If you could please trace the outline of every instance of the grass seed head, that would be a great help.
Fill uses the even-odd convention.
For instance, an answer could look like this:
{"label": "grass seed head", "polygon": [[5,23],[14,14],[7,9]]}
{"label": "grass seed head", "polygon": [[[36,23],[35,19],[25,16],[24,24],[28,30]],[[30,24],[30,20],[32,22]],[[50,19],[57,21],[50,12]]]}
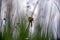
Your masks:
{"label": "grass seed head", "polygon": [[28,17],[28,21],[31,23],[33,20],[33,18],[32,17]]}

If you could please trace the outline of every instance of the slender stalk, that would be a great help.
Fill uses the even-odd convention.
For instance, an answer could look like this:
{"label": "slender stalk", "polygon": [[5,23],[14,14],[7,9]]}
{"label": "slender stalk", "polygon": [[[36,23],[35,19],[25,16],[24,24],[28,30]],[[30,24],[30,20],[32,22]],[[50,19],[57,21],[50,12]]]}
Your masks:
{"label": "slender stalk", "polygon": [[30,25],[30,24],[29,22],[28,26],[25,31],[26,32]]}
{"label": "slender stalk", "polygon": [[[28,26],[25,31],[24,34],[25,36],[26,32],[29,32],[30,22],[29,22]],[[28,34],[27,33],[27,35],[28,35]]]}
{"label": "slender stalk", "polygon": [[31,17],[32,17],[36,8],[38,3],[39,3],[40,0],[38,0],[33,10]]}
{"label": "slender stalk", "polygon": [[57,3],[54,2],[54,3],[56,6],[60,14],[60,10],[57,4]]}

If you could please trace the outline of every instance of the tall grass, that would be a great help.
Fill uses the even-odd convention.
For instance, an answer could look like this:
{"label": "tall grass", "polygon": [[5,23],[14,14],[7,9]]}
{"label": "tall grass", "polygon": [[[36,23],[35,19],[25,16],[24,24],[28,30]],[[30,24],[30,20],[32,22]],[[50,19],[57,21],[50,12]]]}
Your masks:
{"label": "tall grass", "polygon": [[[52,37],[49,37],[49,34],[47,30],[47,35],[45,36],[46,35],[41,36],[41,29],[42,29],[40,25],[38,23],[37,28],[37,32],[35,36],[34,34],[34,37],[29,36],[29,27],[30,29],[29,24],[27,28],[26,24],[25,19],[21,18],[21,22],[20,20],[17,24],[19,29],[19,35],[17,36],[18,37],[13,39],[18,40],[50,40],[48,39],[53,40],[54,40],[53,34]],[[5,26],[3,34],[3,40],[13,40],[12,33],[11,29],[12,31],[11,27],[11,23],[10,22],[6,25]],[[7,27],[7,31],[6,29]],[[48,31],[48,28],[47,29]]]}
{"label": "tall grass", "polygon": [[3,40],[12,40],[12,34],[11,27],[11,23],[10,22],[6,25],[4,25],[4,31],[2,35],[4,36],[2,36]]}
{"label": "tall grass", "polygon": [[18,27],[20,28],[19,33],[19,35],[17,39],[20,40],[27,40],[25,39],[29,37],[29,28],[26,28],[26,21],[25,23],[23,18],[22,17],[21,22],[18,23]]}

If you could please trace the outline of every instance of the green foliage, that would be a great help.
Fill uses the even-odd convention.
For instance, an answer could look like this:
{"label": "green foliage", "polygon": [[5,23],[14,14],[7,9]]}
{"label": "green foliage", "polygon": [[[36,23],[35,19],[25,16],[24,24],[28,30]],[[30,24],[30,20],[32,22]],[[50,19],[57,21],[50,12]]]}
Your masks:
{"label": "green foliage", "polygon": [[[42,29],[39,23],[37,26],[37,32],[35,36],[34,34],[34,37],[29,36],[29,31],[30,25],[29,27],[30,23],[29,23],[27,27],[26,24],[26,23],[24,18],[20,18],[22,19],[18,21],[20,22],[17,23],[17,25],[19,28],[19,34],[16,39],[15,37],[15,40],[49,40],[49,37],[51,40],[55,40],[54,39],[53,33],[51,39],[49,36],[48,29],[47,27],[47,35],[45,36],[44,34],[42,37],[41,33],[41,29]],[[3,36],[3,40],[13,40],[12,35],[11,29],[12,31],[11,27],[11,23],[9,22],[4,28]],[[7,31],[6,29],[7,26]]]}
{"label": "green foliage", "polygon": [[42,38],[41,33],[41,29],[40,25],[37,25],[37,31],[36,35],[31,39],[34,40],[41,40]]}
{"label": "green foliage", "polygon": [[8,29],[8,32],[6,29],[7,26],[4,28],[3,37],[2,36],[3,40],[12,40],[12,34],[9,30],[11,29]]}
{"label": "green foliage", "polygon": [[12,35],[11,26],[11,22],[10,21],[6,24],[8,25],[4,25],[4,31],[2,35],[4,36],[2,36],[3,40],[12,40]]}
{"label": "green foliage", "polygon": [[19,33],[18,40],[25,40],[25,38],[28,38],[29,34],[29,28],[26,29],[26,23],[25,23],[23,18],[22,17],[20,24],[19,22],[18,27],[20,28],[19,32],[20,31]]}
{"label": "green foliage", "polygon": [[2,33],[0,31],[0,40],[2,40]]}

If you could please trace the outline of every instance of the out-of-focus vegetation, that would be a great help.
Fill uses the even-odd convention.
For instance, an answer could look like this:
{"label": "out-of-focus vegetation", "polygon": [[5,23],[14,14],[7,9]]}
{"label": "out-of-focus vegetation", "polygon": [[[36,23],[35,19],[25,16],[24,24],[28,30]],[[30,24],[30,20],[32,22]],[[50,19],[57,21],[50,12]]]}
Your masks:
{"label": "out-of-focus vegetation", "polygon": [[[5,25],[4,26],[4,32],[2,32],[2,40],[54,40],[54,36],[51,32],[52,36],[50,37],[48,32],[48,28],[47,27],[47,31],[46,35],[41,34],[41,32],[42,28],[40,24],[37,24],[36,28],[37,30],[35,36],[34,33],[32,38],[32,34],[31,36],[29,30],[30,26],[30,22],[28,25],[29,26],[27,26],[24,18],[22,18],[19,20],[20,21],[15,24],[17,25],[16,28],[17,29],[19,34],[18,34],[16,38],[13,38],[13,31],[12,26],[13,28],[11,21],[10,14],[11,8],[12,10],[12,5],[8,4],[8,6],[7,13],[8,11],[7,15],[9,16],[5,17],[8,19],[8,23]],[[33,11],[32,16],[33,16],[34,11],[36,7],[35,7]],[[38,3],[38,2],[37,1],[37,3]],[[37,5],[37,4],[36,3],[36,5]],[[30,21],[30,18],[29,19]],[[32,24],[32,23],[31,22],[31,24]],[[19,29],[18,30],[18,28],[19,28]]]}
{"label": "out-of-focus vegetation", "polygon": [[29,30],[30,26],[28,25],[26,28],[26,23],[24,19],[25,18],[20,18],[22,19],[18,21],[20,22],[16,23],[19,29],[18,32],[19,30],[19,36],[18,34],[17,38],[13,38],[12,30],[11,27],[11,23],[10,22],[6,25],[4,27],[4,31],[2,37],[3,40],[54,40],[53,34],[52,37],[49,37],[48,28],[47,29],[47,35],[41,35],[41,31],[42,29],[39,23],[37,26],[37,31],[35,35],[33,34],[35,36],[31,37],[33,36],[29,36]]}

